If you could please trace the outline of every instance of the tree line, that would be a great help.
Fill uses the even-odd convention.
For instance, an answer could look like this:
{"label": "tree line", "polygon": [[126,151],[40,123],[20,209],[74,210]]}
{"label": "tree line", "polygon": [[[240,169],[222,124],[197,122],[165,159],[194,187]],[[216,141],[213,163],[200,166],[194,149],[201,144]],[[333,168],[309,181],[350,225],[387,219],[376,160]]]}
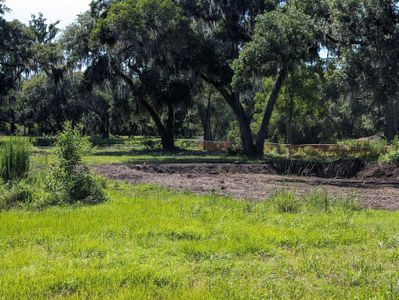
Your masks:
{"label": "tree line", "polygon": [[93,0],[88,11],[78,16],[75,22],[62,31],[58,27],[58,23],[49,24],[43,15],[33,16],[28,25],[3,19],[8,7],[0,0],[0,130],[12,133],[23,130],[25,134],[52,134],[58,132],[66,120],[81,126],[85,134],[160,135],[164,150],[174,150],[176,136],[193,137],[201,135],[207,140],[220,139],[238,139],[245,154],[249,156],[263,156],[265,140],[292,143],[308,143],[333,142],[341,139],[383,134],[390,143],[398,133],[399,1],[385,0]]}

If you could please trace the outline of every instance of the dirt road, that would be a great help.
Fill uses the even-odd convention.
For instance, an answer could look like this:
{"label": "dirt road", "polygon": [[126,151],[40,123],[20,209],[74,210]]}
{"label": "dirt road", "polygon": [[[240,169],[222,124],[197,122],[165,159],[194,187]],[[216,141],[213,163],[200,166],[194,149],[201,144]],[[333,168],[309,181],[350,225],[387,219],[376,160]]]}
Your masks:
{"label": "dirt road", "polygon": [[95,171],[109,178],[121,180],[134,184],[145,183],[158,185],[179,190],[190,191],[197,193],[215,193],[223,195],[229,195],[235,198],[265,200],[279,190],[291,190],[300,195],[308,193],[316,189],[325,189],[329,194],[338,196],[351,194],[356,195],[365,207],[380,209],[399,210],[399,181],[382,179],[325,179],[313,177],[281,176],[271,167],[266,164],[165,164],[159,165],[153,164],[135,165],[115,164],[94,167]]}

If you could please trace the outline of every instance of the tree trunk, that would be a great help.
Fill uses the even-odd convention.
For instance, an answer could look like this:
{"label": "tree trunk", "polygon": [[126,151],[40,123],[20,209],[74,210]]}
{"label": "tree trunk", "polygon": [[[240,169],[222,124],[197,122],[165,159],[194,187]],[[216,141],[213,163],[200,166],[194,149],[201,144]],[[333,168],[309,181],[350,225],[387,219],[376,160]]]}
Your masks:
{"label": "tree trunk", "polygon": [[249,120],[240,102],[239,94],[234,92],[229,92],[219,83],[202,74],[202,78],[207,82],[215,87],[219,91],[222,96],[232,109],[239,123],[240,131],[240,136],[242,145],[242,149],[245,155],[252,157],[256,157],[256,149],[253,138]]}
{"label": "tree trunk", "polygon": [[10,113],[10,129],[11,135],[15,135],[17,130],[16,121],[15,113],[14,110],[11,110]]}
{"label": "tree trunk", "polygon": [[163,150],[168,151],[173,151],[177,148],[175,148],[174,140],[174,136],[169,133],[171,132],[166,132],[166,131],[162,133],[160,137],[161,137],[161,141]]}
{"label": "tree trunk", "polygon": [[163,125],[161,119],[150,104],[144,100],[140,102],[150,115],[153,120],[156,124],[157,130],[161,138],[161,142],[162,144],[163,150],[167,151],[171,151],[175,150],[174,137],[174,120],[175,122],[173,104],[168,103],[168,118],[166,122],[166,126]]}
{"label": "tree trunk", "polygon": [[211,124],[211,101],[212,91],[210,87],[209,92],[209,94],[206,108],[204,108],[202,104],[198,104],[198,110],[203,129],[204,136],[204,140],[207,141],[213,141],[212,131]]}
{"label": "tree trunk", "polygon": [[398,133],[398,127],[397,108],[394,99],[391,97],[389,97],[388,102],[385,107],[385,114],[386,124],[384,132],[387,139],[389,143],[392,143],[395,137]]}
{"label": "tree trunk", "polygon": [[283,70],[280,70],[278,78],[274,85],[272,92],[270,96],[260,128],[258,134],[256,142],[256,155],[262,157],[264,156],[264,144],[268,133],[268,129],[274,108],[278,98],[280,92],[284,82],[288,74],[288,66],[284,66]]}
{"label": "tree trunk", "polygon": [[292,132],[293,124],[294,106],[294,98],[292,95],[288,94],[289,100],[288,116],[287,125],[287,138],[286,140],[287,144],[292,144],[293,142],[293,136]]}
{"label": "tree trunk", "polygon": [[167,107],[168,105],[168,118],[166,122],[166,126],[164,126],[163,135],[161,135],[162,144],[164,150],[171,151],[175,150],[174,137],[174,125],[175,121],[174,108],[172,103],[168,101]]}
{"label": "tree trunk", "polygon": [[242,149],[244,154],[250,157],[256,157],[256,149],[253,138],[251,129],[250,122],[240,102],[239,95],[238,93],[229,94],[225,91],[222,91],[222,95],[231,107],[238,120],[240,129],[240,136],[242,145]]}
{"label": "tree trunk", "polygon": [[109,115],[107,112],[104,116],[103,123],[101,127],[102,127],[102,137],[105,138],[109,138],[110,134],[110,126]]}
{"label": "tree trunk", "polygon": [[[157,130],[160,136],[163,149],[167,151],[171,151],[175,150],[174,137],[174,123],[175,121],[173,104],[168,102],[168,118],[166,122],[166,126],[163,125],[161,119],[155,110],[150,103],[143,98],[138,97],[135,95],[142,106],[149,114],[153,120],[157,128]],[[134,85],[131,79],[126,75],[118,71],[118,74],[129,86],[133,95],[135,90]]]}

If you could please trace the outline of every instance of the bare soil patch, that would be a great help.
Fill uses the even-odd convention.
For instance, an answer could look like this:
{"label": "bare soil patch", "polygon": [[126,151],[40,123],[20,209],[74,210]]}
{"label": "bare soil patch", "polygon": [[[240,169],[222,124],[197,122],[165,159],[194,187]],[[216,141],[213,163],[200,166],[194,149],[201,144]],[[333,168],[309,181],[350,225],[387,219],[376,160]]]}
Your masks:
{"label": "bare soil patch", "polygon": [[357,196],[365,207],[378,209],[399,210],[399,170],[393,166],[390,172],[397,175],[388,176],[384,166],[366,166],[352,179],[331,179],[314,177],[284,176],[272,165],[268,164],[204,164],[145,164],[137,165],[119,164],[95,166],[95,171],[109,178],[120,180],[135,184],[145,183],[158,185],[174,189],[204,194],[211,193],[231,196],[235,198],[261,200],[267,199],[279,190],[291,190],[300,195],[306,194],[318,189],[323,189],[332,195],[343,196],[351,194]]}
{"label": "bare soil patch", "polygon": [[399,167],[393,164],[368,164],[358,173],[356,177],[359,179],[368,180],[372,180],[380,182],[391,182],[395,183],[395,182],[399,184]]}

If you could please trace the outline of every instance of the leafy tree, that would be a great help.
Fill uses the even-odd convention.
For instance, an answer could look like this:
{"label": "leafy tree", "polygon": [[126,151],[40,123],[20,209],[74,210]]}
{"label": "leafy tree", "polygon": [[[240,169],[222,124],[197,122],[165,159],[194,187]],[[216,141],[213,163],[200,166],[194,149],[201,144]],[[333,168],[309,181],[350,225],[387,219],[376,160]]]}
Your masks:
{"label": "leafy tree", "polygon": [[35,37],[35,43],[33,49],[33,55],[34,65],[31,71],[39,72],[41,71],[45,73],[50,80],[53,101],[51,103],[55,113],[55,123],[54,125],[55,131],[61,131],[65,119],[64,108],[68,99],[66,94],[66,90],[63,85],[63,79],[68,70],[68,67],[65,63],[60,43],[56,39],[59,32],[57,26],[59,22],[47,24],[47,19],[40,13],[38,16],[32,15],[32,19],[29,23],[29,26]]}
{"label": "leafy tree", "polygon": [[2,16],[8,9],[4,6],[4,1],[0,1],[0,122],[11,123],[11,131],[14,132],[17,112],[14,108],[15,100],[13,93],[17,89],[24,74],[29,73],[32,54],[33,37],[29,29],[24,25],[18,21],[7,22]]}
{"label": "leafy tree", "polygon": [[264,145],[273,111],[280,92],[290,72],[294,70],[299,66],[303,64],[310,63],[318,58],[319,42],[317,38],[317,30],[311,17],[303,12],[303,10],[297,7],[294,2],[275,10],[262,14],[257,19],[256,29],[251,41],[247,43],[238,60],[234,62],[235,77],[234,78],[234,84],[237,89],[246,89],[252,85],[251,78],[276,78],[272,88],[268,102],[262,118],[255,142],[256,154],[262,156],[264,149]]}
{"label": "leafy tree", "polygon": [[250,125],[251,121],[251,117],[247,112],[247,98],[243,99],[238,91],[231,86],[234,74],[231,64],[238,57],[243,46],[250,40],[254,30],[255,24],[256,16],[266,11],[271,11],[277,8],[281,1],[275,0],[239,0],[235,1],[213,0],[179,0],[178,3],[183,7],[186,14],[192,21],[192,26],[200,39],[198,47],[201,51],[202,55],[200,72],[202,79],[215,87],[220,93],[225,100],[227,104],[232,110],[239,124],[241,141],[244,152],[251,156],[256,155],[256,150],[253,142],[251,129]]}
{"label": "leafy tree", "polygon": [[[59,83],[60,91],[54,92],[55,87],[53,79],[48,77],[44,71],[24,81],[21,85],[20,91],[16,95],[18,105],[20,107],[19,112],[22,114],[20,123],[29,129],[31,134],[54,133],[58,132],[58,123],[61,115],[61,120],[67,119],[75,124],[79,122],[86,105],[82,100],[80,90],[81,81],[83,77],[81,73],[71,73],[66,76],[63,76]],[[61,104],[58,96],[62,93],[64,99]]]}
{"label": "leafy tree", "polygon": [[[328,80],[322,63],[313,66],[305,65],[299,67],[290,73],[281,91],[272,116],[268,132],[269,139],[275,142],[281,142],[291,144],[314,144],[322,142],[335,142],[339,133],[339,124],[333,117],[332,108],[335,104],[334,100],[325,93],[328,85]],[[255,98],[254,130],[259,129],[264,113],[264,108],[267,104],[273,82],[268,78],[263,89],[265,92],[258,94]]]}
{"label": "leafy tree", "polygon": [[163,148],[167,150],[174,149],[175,118],[176,108],[190,100],[193,81],[193,74],[191,66],[191,54],[189,50],[193,49],[192,42],[193,37],[188,19],[184,17],[180,8],[170,0],[131,0],[127,1],[117,1],[107,8],[107,13],[98,13],[95,27],[92,34],[92,42],[96,42],[104,47],[107,56],[99,56],[93,67],[93,73],[103,73],[107,71],[113,76],[121,78],[129,87],[136,101],[151,117],[161,137]]}
{"label": "leafy tree", "polygon": [[375,127],[379,129],[383,129],[388,140],[392,141],[399,128],[399,121],[397,117],[399,111],[397,99],[398,95],[399,58],[399,33],[398,26],[399,14],[398,1],[390,0],[385,1],[367,0],[341,0],[332,2],[333,29],[331,39],[335,42],[339,64],[343,66],[349,84],[356,93],[355,97],[367,99],[370,95],[373,100],[372,107],[382,107],[382,113],[383,122],[377,120]]}

